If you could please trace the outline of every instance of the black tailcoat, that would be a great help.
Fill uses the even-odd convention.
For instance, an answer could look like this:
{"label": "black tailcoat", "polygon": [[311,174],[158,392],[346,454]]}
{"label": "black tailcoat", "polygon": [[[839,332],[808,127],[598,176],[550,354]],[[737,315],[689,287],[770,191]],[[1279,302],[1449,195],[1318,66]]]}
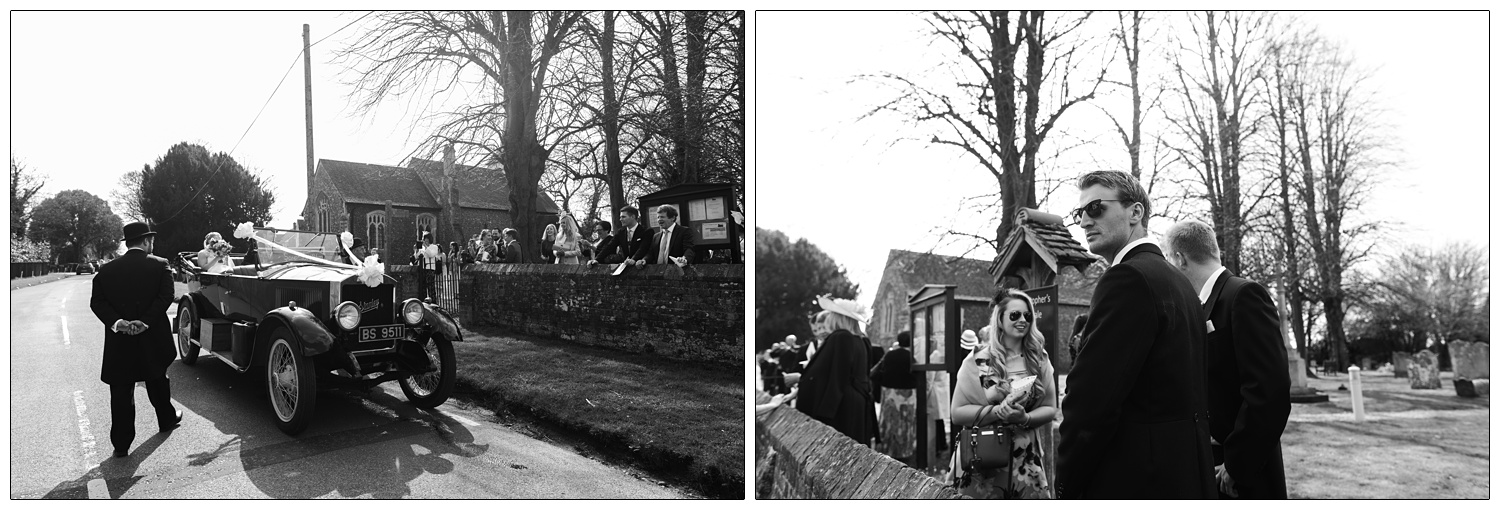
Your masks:
{"label": "black tailcoat", "polygon": [[611,255],[619,254],[622,261],[627,258],[637,260],[642,258],[650,243],[652,236],[652,229],[644,224],[638,224],[633,234],[628,233],[627,229],[623,226],[617,227],[608,239],[599,248],[596,259],[599,263],[608,263]]}
{"label": "black tailcoat", "polygon": [[1287,356],[1276,308],[1268,291],[1256,282],[1226,272],[1216,281],[1203,308],[1214,328],[1205,339],[1205,367],[1212,436],[1222,447],[1215,447],[1215,462],[1225,464],[1240,499],[1287,499],[1287,492],[1280,443],[1290,410],[1290,378],[1287,366]]}
{"label": "black tailcoat", "polygon": [[1143,243],[1126,254],[1121,263],[1108,269],[1097,282],[1079,350],[1067,380],[1067,394],[1062,401],[1062,419],[1056,466],[1056,488],[1059,498],[1122,499],[1216,498],[1204,386],[1202,346],[1206,324],[1197,294],[1185,276],[1166,262],[1157,246]]}
{"label": "black tailcoat", "polygon": [[[100,267],[93,280],[90,308],[106,327],[101,380],[108,384],[123,384],[165,378],[167,369],[176,356],[171,323],[166,314],[174,298],[174,287],[166,260],[134,248],[122,256]],[[137,336],[110,331],[117,319],[142,321],[149,327]]]}

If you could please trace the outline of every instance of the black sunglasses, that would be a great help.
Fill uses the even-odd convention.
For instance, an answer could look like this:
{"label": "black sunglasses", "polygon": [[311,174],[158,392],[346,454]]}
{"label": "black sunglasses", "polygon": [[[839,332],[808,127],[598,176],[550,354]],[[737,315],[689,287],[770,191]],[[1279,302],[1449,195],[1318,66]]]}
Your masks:
{"label": "black sunglasses", "polygon": [[1133,203],[1135,202],[1130,200],[1108,199],[1096,199],[1070,212],[1068,217],[1072,219],[1075,223],[1080,222],[1083,214],[1087,214],[1089,218],[1097,219],[1103,214],[1104,210],[1103,202],[1112,202]]}
{"label": "black sunglasses", "polygon": [[1024,312],[1017,310],[1015,310],[1010,312],[1008,316],[1009,320],[1013,322],[1024,316],[1027,322],[1033,322],[1033,314],[1030,312]]}

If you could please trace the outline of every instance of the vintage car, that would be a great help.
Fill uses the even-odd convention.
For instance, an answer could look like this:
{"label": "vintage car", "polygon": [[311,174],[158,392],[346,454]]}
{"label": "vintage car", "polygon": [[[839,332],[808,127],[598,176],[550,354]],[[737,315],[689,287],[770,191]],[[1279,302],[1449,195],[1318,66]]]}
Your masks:
{"label": "vintage car", "polygon": [[249,265],[239,256],[230,270],[210,273],[197,266],[194,252],[182,252],[172,264],[187,277],[189,292],[180,298],[174,324],[182,363],[193,366],[200,354],[211,355],[241,373],[259,374],[267,390],[276,424],[285,434],[296,435],[308,426],[316,404],[320,380],[329,383],[346,382],[367,387],[396,379],[410,403],[428,409],[443,404],[452,392],[455,380],[455,357],[452,342],[463,341],[455,319],[443,308],[414,298],[398,300],[396,281],[383,273],[368,279],[374,287],[361,280],[359,270],[339,266],[339,238],[332,234],[264,229],[256,229],[256,235],[290,250],[259,245]]}

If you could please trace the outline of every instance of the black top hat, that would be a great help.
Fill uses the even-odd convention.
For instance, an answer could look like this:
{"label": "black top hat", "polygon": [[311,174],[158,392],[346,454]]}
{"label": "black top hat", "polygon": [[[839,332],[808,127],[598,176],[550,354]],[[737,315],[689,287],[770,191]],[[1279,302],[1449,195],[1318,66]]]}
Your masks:
{"label": "black top hat", "polygon": [[144,236],[157,234],[157,232],[151,230],[146,223],[140,222],[133,222],[128,224],[124,225],[122,242],[126,241],[130,241]]}
{"label": "black top hat", "polygon": [[357,248],[365,246],[364,240],[360,238],[354,238],[352,244],[350,248],[351,250]]}

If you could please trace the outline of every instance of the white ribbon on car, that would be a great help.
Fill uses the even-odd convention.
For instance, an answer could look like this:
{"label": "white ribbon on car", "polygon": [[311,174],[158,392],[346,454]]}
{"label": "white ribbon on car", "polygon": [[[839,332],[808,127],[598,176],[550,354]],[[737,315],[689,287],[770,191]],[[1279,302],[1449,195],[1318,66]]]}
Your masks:
{"label": "white ribbon on car", "polygon": [[[357,270],[360,281],[369,287],[377,287],[383,282],[384,270],[384,265],[374,261],[375,254],[363,261],[359,261],[346,246],[344,250],[349,253],[351,260],[355,261],[360,265],[352,265],[339,263],[307,255],[293,249],[286,247],[255,234],[252,223],[245,222],[238,225],[233,234],[235,238],[246,239],[254,239],[258,242],[296,257],[323,265],[340,268]],[[345,232],[340,236],[349,235],[352,242],[352,234]]]}

